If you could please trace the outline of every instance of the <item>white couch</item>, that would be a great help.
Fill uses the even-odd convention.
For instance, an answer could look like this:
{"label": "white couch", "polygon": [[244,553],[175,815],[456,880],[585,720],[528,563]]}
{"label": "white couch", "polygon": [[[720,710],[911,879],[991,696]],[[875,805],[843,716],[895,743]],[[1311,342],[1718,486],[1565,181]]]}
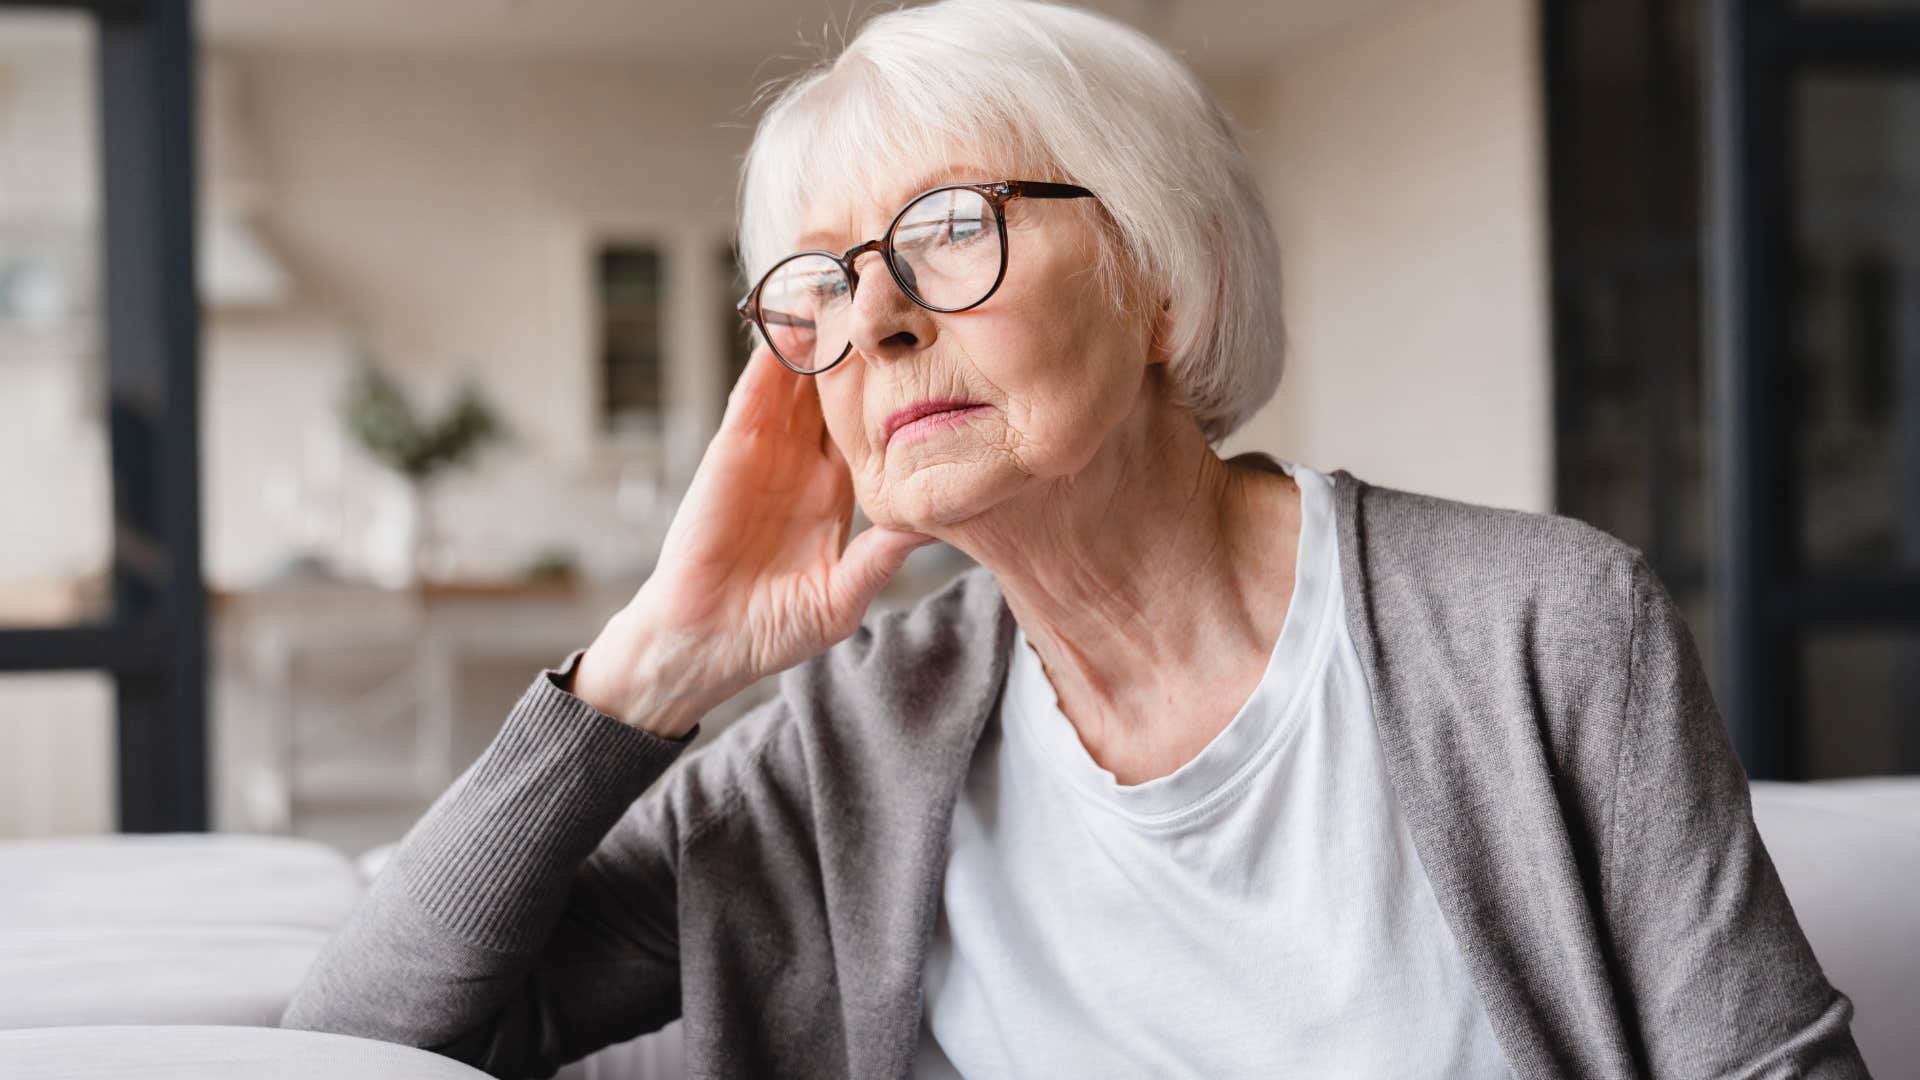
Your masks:
{"label": "white couch", "polygon": [[[432,1055],[313,1033],[268,1031],[328,933],[342,920],[382,860],[376,852],[357,866],[329,848],[301,841],[230,836],[121,837],[0,844],[0,1077],[272,1076],[424,1080],[481,1074]],[[1871,1069],[1880,1077],[1920,1076],[1920,843],[1920,777],[1753,786],[1756,819],[1806,931],[1830,977],[1856,1004],[1854,1032]],[[568,1080],[669,1080],[684,1072],[678,1022],[652,1035],[600,1052],[560,1072]]]}
{"label": "white couch", "polygon": [[321,945],[360,897],[365,885],[353,863],[329,847],[301,841],[238,836],[164,835],[0,843],[0,1030],[97,1024],[227,1024],[273,1026]]}
{"label": "white couch", "polygon": [[1871,1072],[1884,1080],[1920,1076],[1920,778],[1900,777],[1795,784],[1760,782],[1752,784],[1755,820],[1803,928],[1831,982],[1851,998],[1856,1010],[1852,1029]]}
{"label": "white couch", "polygon": [[11,1080],[67,1080],[133,1077],[174,1080],[332,1080],[487,1080],[486,1073],[431,1052],[380,1042],[337,1035],[262,1027],[211,1025],[132,1025],[124,1026],[77,1026],[0,1030],[0,1074]]}

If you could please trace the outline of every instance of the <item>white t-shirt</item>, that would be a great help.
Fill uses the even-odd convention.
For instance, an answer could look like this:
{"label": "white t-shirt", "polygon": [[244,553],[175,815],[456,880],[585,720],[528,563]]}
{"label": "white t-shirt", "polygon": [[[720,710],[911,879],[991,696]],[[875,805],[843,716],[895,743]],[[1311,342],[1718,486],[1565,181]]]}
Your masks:
{"label": "white t-shirt", "polygon": [[925,1009],[915,1075],[919,1077],[1505,1077],[1510,1075],[1390,790],[1362,669],[1345,626],[1330,479],[1302,465],[1282,463],[1302,489],[1303,521],[1293,599],[1263,678],[1230,723],[1197,756],[1170,775],[1122,786],[1086,752],[1024,634],[1018,634],[1001,707],[987,725],[956,807],[939,913],[924,974]]}

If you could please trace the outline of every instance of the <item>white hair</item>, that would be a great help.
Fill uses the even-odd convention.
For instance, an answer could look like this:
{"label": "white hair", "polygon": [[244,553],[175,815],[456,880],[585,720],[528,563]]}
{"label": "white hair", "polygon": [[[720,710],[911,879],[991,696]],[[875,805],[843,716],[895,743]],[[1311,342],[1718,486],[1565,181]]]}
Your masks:
{"label": "white hair", "polygon": [[1283,371],[1284,349],[1278,247],[1250,166],[1217,102],[1172,52],[1131,27],[1087,11],[1028,0],[945,0],[875,16],[833,60],[821,62],[781,88],[763,114],[745,160],[740,191],[740,255],[751,281],[790,251],[814,193],[875,194],[881,176],[900,184],[962,152],[971,164],[1023,171],[978,179],[1064,180],[1093,189],[1110,222],[1098,274],[1117,304],[1131,311],[1133,295],[1171,302],[1169,377],[1211,443],[1225,438],[1271,397]]}

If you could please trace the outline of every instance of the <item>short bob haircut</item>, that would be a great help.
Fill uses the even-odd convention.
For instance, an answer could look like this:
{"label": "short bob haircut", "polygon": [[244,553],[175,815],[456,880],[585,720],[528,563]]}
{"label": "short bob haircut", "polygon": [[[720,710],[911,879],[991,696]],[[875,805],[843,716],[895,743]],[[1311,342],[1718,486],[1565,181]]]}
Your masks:
{"label": "short bob haircut", "polygon": [[1211,443],[1219,443],[1266,402],[1279,384],[1284,358],[1279,256],[1269,217],[1230,122],[1211,95],[1170,51],[1135,29],[1087,11],[1025,0],[946,0],[875,16],[840,53],[774,90],[745,160],[740,189],[740,254],[751,281],[791,250],[814,192],[877,197],[882,180],[896,186],[928,169],[968,163],[996,170],[995,175],[961,178],[1059,180],[1084,185],[1101,197],[1071,204],[1097,216],[1106,238],[1096,277],[1120,310],[1140,314],[1146,297],[1171,304],[1170,383]]}

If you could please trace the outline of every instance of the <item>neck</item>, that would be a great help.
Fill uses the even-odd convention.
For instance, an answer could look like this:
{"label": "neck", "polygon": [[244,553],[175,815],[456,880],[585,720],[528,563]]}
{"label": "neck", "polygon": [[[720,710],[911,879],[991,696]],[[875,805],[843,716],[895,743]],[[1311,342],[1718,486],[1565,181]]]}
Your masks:
{"label": "neck", "polygon": [[1183,734],[1167,729],[1195,716],[1194,723],[1224,726],[1257,682],[1286,616],[1300,523],[1297,487],[1290,477],[1229,465],[1216,455],[1190,417],[1151,392],[1087,465],[1074,474],[1037,483],[995,510],[956,525],[943,537],[993,572],[1016,619],[1043,662],[1060,702],[1090,748],[1111,737],[1137,746],[1142,735],[1177,743]]}

